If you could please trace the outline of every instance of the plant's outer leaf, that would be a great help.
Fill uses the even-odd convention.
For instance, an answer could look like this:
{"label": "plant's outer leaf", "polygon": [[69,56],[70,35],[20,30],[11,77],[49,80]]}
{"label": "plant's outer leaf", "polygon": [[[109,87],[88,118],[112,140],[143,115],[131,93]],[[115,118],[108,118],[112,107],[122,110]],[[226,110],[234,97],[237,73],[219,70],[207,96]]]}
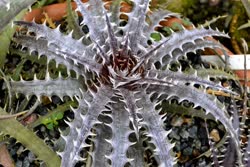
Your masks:
{"label": "plant's outer leaf", "polygon": [[173,81],[179,84],[184,84],[182,85],[189,84],[193,85],[195,84],[204,85],[202,86],[213,88],[211,89],[216,89],[224,91],[229,93],[236,94],[230,90],[224,87],[209,80],[209,77],[206,81],[206,79],[199,78],[197,75],[197,71],[196,71],[192,74],[187,75],[180,71],[175,72],[168,70],[163,71],[159,70],[153,70],[153,69],[149,71],[148,72],[145,77],[144,77],[136,82],[136,83],[141,84],[146,84],[146,83],[154,85],[153,84],[155,83],[160,85],[164,85],[164,84],[168,85]]}
{"label": "plant's outer leaf", "polygon": [[68,96],[72,98],[76,95],[79,96],[81,95],[80,90],[80,89],[84,90],[82,83],[80,83],[80,81],[76,79],[70,78],[65,79],[60,76],[56,79],[52,79],[48,75],[45,80],[38,80],[35,76],[34,80],[30,81],[25,81],[21,79],[21,81],[13,81],[15,80],[10,81],[11,89],[12,93],[21,93],[29,97],[33,95],[35,95],[39,98],[43,95],[51,97],[52,95],[56,95],[62,99],[63,99],[64,96]]}
{"label": "plant's outer leaf", "polygon": [[1,0],[0,3],[0,17],[1,15],[0,21],[1,23],[0,28],[0,32],[15,16],[24,9],[31,5],[36,1],[34,0],[17,0],[19,1],[13,0]]}
{"label": "plant's outer leaf", "polygon": [[111,23],[107,14],[105,14],[105,16],[107,28],[109,40],[109,44],[113,53],[114,56],[118,55],[118,46],[117,37],[116,39],[114,31],[111,25]]}
{"label": "plant's outer leaf", "polygon": [[171,149],[172,149],[174,145],[169,142],[167,138],[167,136],[170,132],[163,129],[164,124],[162,118],[159,114],[155,109],[155,107],[157,104],[150,101],[150,95],[146,94],[145,90],[140,90],[139,92],[135,94],[135,99],[138,99],[136,103],[138,107],[139,109],[140,107],[139,113],[142,117],[142,120],[141,124],[148,130],[145,132],[145,136],[153,138],[151,142],[155,145],[156,149],[154,151],[154,156],[158,157],[159,159],[158,166],[162,166],[163,167],[168,166],[172,166],[175,164],[174,159],[171,155]]}
{"label": "plant's outer leaf", "polygon": [[[113,90],[109,87],[107,86],[103,86],[99,88],[97,88],[97,93],[93,92],[89,92],[92,97],[92,101],[88,101],[88,99],[85,94],[87,93],[82,94],[82,98],[78,99],[79,107],[76,109],[72,109],[74,113],[74,120],[71,122],[67,122],[70,128],[70,133],[66,136],[63,137],[66,143],[64,151],[58,154],[62,157],[62,162],[61,166],[63,167],[67,167],[74,166],[78,161],[82,159],[79,154],[80,152],[83,148],[88,146],[85,142],[85,141],[89,135],[93,135],[94,134],[90,131],[92,127],[96,124],[102,123],[98,120],[98,116],[102,113],[101,112],[106,110],[105,106],[110,102],[111,102],[111,98],[114,94]],[[84,112],[87,114],[82,114],[82,112]],[[67,143],[72,143],[70,144]]]}
{"label": "plant's outer leaf", "polygon": [[130,162],[132,167],[141,167],[139,166],[147,167],[145,162],[144,159],[144,150],[145,150],[142,144],[142,141],[141,140],[137,142],[133,145],[129,147],[127,153],[129,158],[134,160]]}
{"label": "plant's outer leaf", "polygon": [[97,135],[95,139],[94,144],[95,149],[94,149],[93,153],[91,153],[93,161],[92,166],[99,166],[108,167],[109,165],[107,161],[107,157],[106,156],[110,154],[112,150],[112,148],[111,144],[106,141],[107,139],[111,138],[112,134],[112,130],[107,126],[103,124],[99,125],[97,125],[96,130],[96,135]]}
{"label": "plant's outer leaf", "polygon": [[151,33],[155,31],[155,28],[159,25],[160,21],[164,20],[164,18],[167,19],[167,18],[176,17],[178,18],[179,16],[178,14],[170,12],[171,11],[165,10],[160,10],[156,11],[153,11],[153,13],[148,15],[149,19],[147,22],[147,24],[144,28],[143,26],[143,36],[147,37],[146,38],[146,39],[150,39],[150,35],[152,35],[148,32],[152,32]]}
{"label": "plant's outer leaf", "polygon": [[[51,149],[46,145],[44,141],[37,136],[31,131],[26,128],[14,118],[10,119],[0,121],[0,131],[13,137],[18,141],[22,143],[23,145],[37,156],[39,156],[37,158],[44,161],[48,167],[51,167],[60,166],[60,159],[52,149]],[[1,107],[0,110],[0,115],[4,115],[8,114]]]}
{"label": "plant's outer leaf", "polygon": [[[153,63],[159,61],[162,65],[162,60],[164,56],[168,55],[170,59],[171,58],[177,53],[181,51],[184,55],[188,52],[187,51],[183,49],[189,49],[189,46],[185,47],[186,44],[191,43],[196,46],[196,42],[200,42],[200,40],[208,40],[203,38],[207,37],[216,36],[228,37],[229,36],[217,30],[208,29],[200,28],[202,29],[198,29],[188,30],[184,29],[184,30],[179,32],[173,33],[168,37],[163,40],[162,42],[158,43],[154,46],[153,45],[153,49],[148,50],[146,54],[142,55],[140,62],[144,62],[149,59],[152,59]],[[201,48],[197,48],[198,49],[201,49],[207,46],[202,45]],[[193,51],[197,49],[196,48],[195,48],[192,49]]]}
{"label": "plant's outer leaf", "polygon": [[247,147],[246,148],[243,159],[244,161],[245,166],[248,167],[250,166],[250,139],[248,139]]}
{"label": "plant's outer leaf", "polygon": [[[27,27],[31,32],[35,32],[36,34],[36,39],[45,38],[46,41],[47,39],[47,44],[52,50],[56,50],[54,52],[62,56],[66,59],[67,58],[71,60],[76,64],[82,64],[87,69],[91,68],[95,72],[99,73],[100,67],[97,62],[95,66],[93,63],[95,62],[96,54],[93,50],[93,44],[87,46],[82,44],[82,39],[76,40],[72,38],[72,34],[64,35],[60,32],[60,26],[59,26],[54,30],[51,29],[45,25],[40,25],[33,22],[16,21],[15,24]],[[36,49],[37,47],[37,43],[33,48]]]}
{"label": "plant's outer leaf", "polygon": [[215,120],[215,118],[211,115],[213,114],[207,114],[202,110],[204,109],[195,109],[191,106],[188,107],[182,104],[181,105],[176,103],[174,103],[170,101],[162,101],[161,105],[161,109],[163,113],[173,113],[181,115],[185,115],[193,117],[198,117],[203,119],[206,120],[210,119],[211,120]]}
{"label": "plant's outer leaf", "polygon": [[146,41],[147,43],[147,40],[145,36],[143,36],[142,30],[144,25],[146,24],[146,19],[145,21],[146,15],[146,13],[149,9],[149,0],[135,0],[132,12],[129,15],[129,19],[127,24],[125,28],[124,27],[124,31],[128,33],[129,37],[128,35],[129,46],[133,55],[137,55],[139,49],[143,49],[142,45],[143,46],[147,46]]}
{"label": "plant's outer leaf", "polygon": [[195,73],[195,71],[197,72],[197,76],[204,79],[214,78],[219,79],[217,78],[221,79],[224,78],[230,80],[230,79],[233,80],[237,80],[237,77],[233,74],[231,74],[227,72],[222,69],[221,70],[219,69],[210,68],[206,69],[205,68],[195,69],[191,68],[186,71],[183,72],[188,75]]}
{"label": "plant's outer leaf", "polygon": [[195,107],[199,106],[206,110],[206,113],[210,113],[214,116],[216,120],[218,120],[224,125],[226,130],[228,131],[232,138],[235,145],[237,151],[237,155],[239,160],[239,164],[242,165],[242,155],[240,149],[240,143],[237,137],[238,136],[233,126],[227,113],[226,114],[225,106],[222,104],[212,96],[206,94],[202,92],[191,86],[184,86],[180,84],[173,83],[168,86],[162,86],[158,85],[154,86],[149,86],[147,91],[152,92],[156,92],[158,95],[158,97],[163,95],[164,94],[168,96],[168,98],[177,97],[178,102],[183,102],[181,101],[186,100],[193,103]]}
{"label": "plant's outer leaf", "polygon": [[114,31],[116,32],[119,26],[118,26],[119,24],[121,11],[120,13],[120,6],[121,8],[120,3],[123,1],[121,0],[115,0],[113,1],[112,2],[112,3],[110,7],[110,17],[109,17],[111,22],[113,25]]}
{"label": "plant's outer leaf", "polygon": [[[57,47],[51,44],[48,47],[48,43],[49,42],[44,39],[36,39],[34,38],[36,37],[20,35],[13,39],[16,43],[21,45],[23,47],[27,47],[31,55],[33,51],[37,51],[38,52],[38,56],[39,58],[42,54],[43,55],[47,56],[47,63],[48,63],[53,59],[55,60],[57,64],[64,64],[67,68],[69,70],[73,70],[79,75],[81,75],[88,79],[87,75],[86,70],[92,69],[90,70],[93,71],[97,73],[99,73],[101,66],[100,64],[94,63],[94,60],[84,56],[80,59],[74,55],[62,53],[61,51],[57,51]],[[76,62],[77,64],[74,63]]]}
{"label": "plant's outer leaf", "polygon": [[236,150],[235,145],[234,145],[232,140],[234,139],[229,139],[229,141],[226,151],[225,157],[222,163],[222,166],[228,167],[232,167],[236,166],[234,165],[237,160],[236,157],[237,157],[235,153],[236,153]]}
{"label": "plant's outer leaf", "polygon": [[129,90],[125,89],[120,89],[120,91],[124,99],[125,105],[126,103],[126,109],[128,113],[129,111],[129,118],[132,124],[138,141],[139,141],[139,128],[140,130],[139,123],[139,119],[137,115],[138,111],[138,109],[136,105],[135,100],[132,95],[133,95]]}
{"label": "plant's outer leaf", "polygon": [[90,0],[87,2],[83,3],[79,0],[75,0],[75,1],[77,5],[77,11],[81,12],[84,18],[83,22],[80,24],[84,24],[88,26],[89,30],[89,34],[91,39],[95,41],[96,41],[102,48],[105,43],[107,36],[105,20],[105,16],[104,12],[105,10],[103,4],[104,3],[100,0]]}
{"label": "plant's outer leaf", "polygon": [[112,138],[108,141],[112,146],[113,150],[111,154],[107,156],[111,161],[111,165],[114,166],[124,166],[127,162],[131,161],[127,158],[126,154],[128,147],[132,144],[129,140],[129,135],[133,132],[129,127],[129,113],[124,109],[125,105],[123,102],[119,101],[119,102],[111,104],[112,116],[111,114],[112,120],[112,124],[111,122],[110,126],[112,130]]}
{"label": "plant's outer leaf", "polygon": [[198,50],[204,50],[206,48],[219,49],[224,52],[225,56],[226,54],[226,52],[221,44],[217,43],[213,41],[198,39],[197,40],[196,38],[195,43],[190,42],[186,43],[182,46],[182,50],[174,50],[176,51],[172,52],[172,56],[169,54],[166,55],[161,58],[163,59],[159,60],[162,62],[162,66],[165,66],[169,64],[177,62],[178,60],[184,56],[186,56],[187,53],[194,52],[194,53]]}

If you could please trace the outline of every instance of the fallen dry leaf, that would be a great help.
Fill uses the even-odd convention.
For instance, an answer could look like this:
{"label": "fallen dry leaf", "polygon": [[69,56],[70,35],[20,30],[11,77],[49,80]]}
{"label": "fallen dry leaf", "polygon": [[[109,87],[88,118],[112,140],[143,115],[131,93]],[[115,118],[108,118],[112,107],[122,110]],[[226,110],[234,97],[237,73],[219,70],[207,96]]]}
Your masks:
{"label": "fallen dry leaf", "polygon": [[5,144],[1,144],[0,147],[0,164],[4,166],[5,167],[15,167],[15,166],[10,156],[9,151],[8,151],[6,146]]}

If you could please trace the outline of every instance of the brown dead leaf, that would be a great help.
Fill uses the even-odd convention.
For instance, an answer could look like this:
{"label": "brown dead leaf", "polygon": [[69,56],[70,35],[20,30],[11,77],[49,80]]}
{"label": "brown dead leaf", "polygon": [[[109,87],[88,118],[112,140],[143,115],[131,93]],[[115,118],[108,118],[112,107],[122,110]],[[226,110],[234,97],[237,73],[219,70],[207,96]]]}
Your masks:
{"label": "brown dead leaf", "polygon": [[15,167],[15,166],[12,160],[5,144],[1,144],[0,147],[0,156],[1,154],[0,159],[0,164],[4,166],[5,167]]}

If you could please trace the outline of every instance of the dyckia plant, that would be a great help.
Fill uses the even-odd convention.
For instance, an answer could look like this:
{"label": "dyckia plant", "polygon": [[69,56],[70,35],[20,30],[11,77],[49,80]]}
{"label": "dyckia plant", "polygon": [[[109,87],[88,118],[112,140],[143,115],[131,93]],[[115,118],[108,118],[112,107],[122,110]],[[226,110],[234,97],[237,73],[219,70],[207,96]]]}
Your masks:
{"label": "dyckia plant", "polygon": [[[219,43],[210,40],[206,37],[216,36],[227,37],[229,36],[216,30],[203,28],[174,32],[168,37],[162,36],[160,41],[155,41],[149,38],[162,19],[175,15],[167,11],[156,11],[148,15],[150,0],[134,0],[132,12],[124,14],[128,16],[128,20],[120,20],[120,3],[114,3],[109,11],[104,8],[105,2],[98,0],[90,0],[84,3],[79,0],[75,0],[78,10],[83,16],[82,25],[88,26],[88,33],[79,39],[74,39],[71,33],[66,35],[61,32],[60,27],[52,29],[43,24],[37,24],[33,22],[16,21],[15,24],[28,29],[26,33],[17,35],[14,41],[23,47],[28,48],[31,54],[38,53],[38,56],[47,55],[48,64],[53,58],[57,64],[64,64],[69,71],[73,70],[78,76],[64,78],[60,74],[57,79],[52,79],[47,71],[45,81],[35,78],[31,81],[11,81],[12,91],[24,94],[28,96],[35,95],[39,98],[43,95],[50,97],[57,94],[62,100],[64,96],[76,97],[79,104],[78,108],[72,108],[74,119],[67,121],[70,131],[66,136],[62,136],[65,142],[65,149],[58,153],[61,158],[61,167],[73,167],[80,161],[85,163],[87,157],[91,156],[91,164],[96,167],[103,166],[109,166],[120,167],[129,165],[137,167],[146,166],[148,162],[144,159],[146,150],[150,150],[157,166],[170,167],[176,163],[172,150],[174,145],[167,138],[171,130],[166,131],[164,127],[164,117],[156,107],[160,105],[163,100],[176,99],[180,102],[185,101],[192,103],[194,107],[201,107],[222,123],[232,138],[237,151],[238,164],[242,165],[240,146],[237,133],[232,124],[224,105],[217,100],[215,96],[206,94],[206,88],[234,93],[219,84],[211,81],[209,77],[199,77],[194,69],[192,74],[185,74],[181,69],[171,70],[171,63],[178,63],[178,59],[185,58],[187,53],[206,48],[222,48]],[[91,144],[95,146],[89,150]]]}

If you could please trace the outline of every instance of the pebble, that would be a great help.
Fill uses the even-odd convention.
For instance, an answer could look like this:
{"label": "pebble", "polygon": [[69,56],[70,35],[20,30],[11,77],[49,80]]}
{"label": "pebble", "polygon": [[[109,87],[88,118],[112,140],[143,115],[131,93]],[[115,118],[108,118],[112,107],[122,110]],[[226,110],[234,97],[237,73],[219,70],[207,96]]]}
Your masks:
{"label": "pebble", "polygon": [[209,5],[211,6],[215,6],[219,4],[220,2],[220,0],[209,0]]}
{"label": "pebble", "polygon": [[197,138],[197,133],[198,129],[197,126],[192,126],[192,127],[188,129],[189,135],[191,138]]}
{"label": "pebble", "polygon": [[200,148],[201,152],[206,152],[208,150],[208,146],[203,146]]}
{"label": "pebble", "polygon": [[41,132],[46,132],[46,128],[43,126],[41,126],[40,129]]}
{"label": "pebble", "polygon": [[194,123],[192,118],[184,118],[183,120],[185,121],[182,123],[185,123],[190,126],[190,125]]}
{"label": "pebble", "polygon": [[172,119],[171,124],[171,125],[177,127],[175,126],[180,127],[183,123],[184,122],[182,118],[178,116],[176,116]]}
{"label": "pebble", "polygon": [[30,163],[27,157],[23,160],[23,164],[22,167],[30,167]]}
{"label": "pebble", "polygon": [[199,138],[204,139],[208,138],[207,137],[207,133],[205,128],[204,127],[200,127],[198,130],[198,134]]}
{"label": "pebble", "polygon": [[200,149],[201,148],[201,144],[200,140],[194,140],[194,142],[193,143],[195,148]]}
{"label": "pebble", "polygon": [[225,131],[225,127],[221,124],[220,123],[217,127],[219,130],[224,131]]}
{"label": "pebble", "polygon": [[180,134],[181,137],[185,139],[186,139],[190,136],[188,131],[184,130],[186,129],[181,129]]}
{"label": "pebble", "polygon": [[181,150],[180,145],[181,147],[181,143],[178,141],[176,141],[175,144],[175,148],[176,152],[179,152]]}
{"label": "pebble", "polygon": [[183,155],[187,155],[188,156],[192,155],[193,151],[194,150],[190,147],[188,147],[183,150]]}
{"label": "pebble", "polygon": [[22,163],[23,165],[22,161],[18,160],[17,161],[15,164],[16,167],[22,167]]}
{"label": "pebble", "polygon": [[207,162],[203,159],[199,159],[198,164],[199,167],[207,167],[208,164],[205,163]]}
{"label": "pebble", "polygon": [[192,155],[195,157],[199,156],[200,154],[199,150],[197,149],[193,149],[193,151]]}
{"label": "pebble", "polygon": [[169,133],[169,137],[177,140],[180,140],[180,136],[178,132],[179,130],[178,129],[173,127],[173,128],[170,134]]}
{"label": "pebble", "polygon": [[24,147],[22,146],[20,146],[16,152],[16,154],[20,155],[23,151],[24,153]]}
{"label": "pebble", "polygon": [[217,129],[213,129],[210,133],[211,134],[209,134],[213,141],[216,142],[220,141],[220,137],[219,132]]}
{"label": "pebble", "polygon": [[34,154],[31,152],[28,153],[28,158],[29,162],[33,162],[36,158]]}
{"label": "pebble", "polygon": [[60,104],[62,102],[60,98],[57,96],[52,96],[52,102],[57,105],[58,104]]}
{"label": "pebble", "polygon": [[207,3],[209,1],[207,0],[200,0],[200,3]]}

